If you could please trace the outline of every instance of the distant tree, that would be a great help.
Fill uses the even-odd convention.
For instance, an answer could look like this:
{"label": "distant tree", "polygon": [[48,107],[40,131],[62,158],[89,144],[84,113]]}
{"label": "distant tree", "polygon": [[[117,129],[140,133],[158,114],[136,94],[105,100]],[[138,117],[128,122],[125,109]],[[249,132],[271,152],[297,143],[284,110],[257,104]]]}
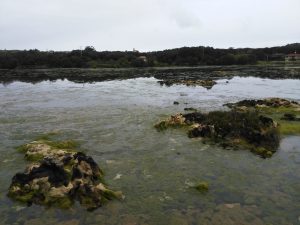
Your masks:
{"label": "distant tree", "polygon": [[221,57],[219,62],[221,63],[219,64],[226,65],[232,65],[236,63],[235,56],[232,54],[227,54]]}
{"label": "distant tree", "polygon": [[248,63],[249,60],[248,55],[244,54],[240,54],[236,56],[236,63],[240,65],[244,65]]}

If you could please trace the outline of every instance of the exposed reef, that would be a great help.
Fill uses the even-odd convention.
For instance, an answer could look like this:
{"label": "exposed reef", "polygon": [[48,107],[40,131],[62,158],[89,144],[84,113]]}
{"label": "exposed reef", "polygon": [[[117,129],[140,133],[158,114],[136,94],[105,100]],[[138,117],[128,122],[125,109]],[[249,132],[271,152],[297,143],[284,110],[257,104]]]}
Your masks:
{"label": "exposed reef", "polygon": [[276,98],[266,98],[268,99],[256,100],[245,100],[234,103],[229,103],[224,105],[232,109],[240,111],[244,111],[255,110],[262,115],[267,116],[278,122],[280,133],[289,135],[300,134],[300,104],[295,101],[290,101],[286,99]]}
{"label": "exposed reef", "polygon": [[76,151],[75,146],[77,145],[72,141],[65,141],[57,142],[41,139],[19,147],[19,151],[25,153],[25,158],[33,162],[22,173],[18,173],[13,177],[12,182],[9,188],[8,196],[13,199],[26,203],[27,205],[36,204],[48,206],[53,206],[61,208],[68,208],[72,206],[75,201],[78,201],[81,205],[89,210],[95,209],[101,206],[109,200],[114,199],[119,199],[123,198],[122,192],[115,192],[107,188],[103,181],[103,172],[98,166],[96,162],[90,157],[81,152]]}
{"label": "exposed reef", "polygon": [[243,100],[236,103],[229,103],[224,105],[229,107],[229,108],[248,107],[275,107],[273,108],[282,107],[300,107],[299,103],[294,101],[290,101],[285,99],[279,98],[266,98],[268,99],[256,100]]}
{"label": "exposed reef", "polygon": [[260,100],[245,100],[235,103],[225,104],[232,109],[229,111],[214,111],[207,113],[196,112],[185,114],[177,114],[166,119],[155,125],[158,130],[163,130],[172,127],[188,127],[188,137],[193,138],[200,137],[204,140],[219,144],[226,149],[227,147],[234,148],[238,147],[248,149],[252,152],[264,158],[269,158],[275,153],[279,145],[281,134],[300,134],[300,106],[298,102],[277,98],[271,98]]}
{"label": "exposed reef", "polygon": [[217,84],[216,81],[210,79],[202,80],[197,80],[175,79],[168,79],[164,80],[158,81],[159,84],[163,86],[164,85],[168,86],[177,85],[195,86],[201,86],[205,88],[210,89],[215,85]]}
{"label": "exposed reef", "polygon": [[276,150],[279,144],[279,135],[277,127],[277,123],[270,118],[260,115],[256,111],[242,112],[234,110],[229,111],[215,111],[207,113],[196,112],[185,114],[178,114],[167,119],[155,125],[156,128],[161,130],[171,127],[188,126],[188,136],[191,138],[200,137],[206,140],[212,141],[219,144],[224,147],[228,147],[243,146],[255,153],[265,158],[271,157]]}

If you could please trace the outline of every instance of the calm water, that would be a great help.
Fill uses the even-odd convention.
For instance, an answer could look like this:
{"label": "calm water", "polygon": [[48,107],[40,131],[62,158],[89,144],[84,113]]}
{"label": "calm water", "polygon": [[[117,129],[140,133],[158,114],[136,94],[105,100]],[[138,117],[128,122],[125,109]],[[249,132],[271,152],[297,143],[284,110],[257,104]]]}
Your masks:
{"label": "calm water", "polygon": [[[154,78],[141,78],[118,81],[111,81],[88,84],[80,84],[59,80],[55,82],[47,81],[35,84],[16,82],[5,86],[0,85],[0,224],[148,224],[259,224],[300,224],[300,136],[283,137],[280,148],[271,159],[262,159],[246,151],[231,151],[203,144],[198,139],[189,139],[184,130],[168,130],[164,132],[158,132],[152,127],[155,123],[171,114],[182,112],[184,107],[194,107],[205,111],[221,109],[223,104],[249,98],[280,97],[300,101],[300,80],[276,80],[234,77],[230,80],[217,80],[218,84],[210,90],[200,87],[188,87],[180,85],[169,87],[161,87]],[[60,139],[74,139],[80,142],[82,150],[93,157],[105,172],[107,184],[115,190],[122,190],[127,197],[123,202],[113,201],[93,212],[88,212],[76,205],[70,210],[49,209],[38,206],[27,207],[19,203],[11,201],[5,196],[13,174],[24,170],[26,164],[22,155],[16,152],[15,147],[30,141],[39,135],[58,130]],[[207,194],[200,194],[189,186],[201,181],[207,181],[211,187]],[[174,101],[180,102],[179,106],[172,105]]]}

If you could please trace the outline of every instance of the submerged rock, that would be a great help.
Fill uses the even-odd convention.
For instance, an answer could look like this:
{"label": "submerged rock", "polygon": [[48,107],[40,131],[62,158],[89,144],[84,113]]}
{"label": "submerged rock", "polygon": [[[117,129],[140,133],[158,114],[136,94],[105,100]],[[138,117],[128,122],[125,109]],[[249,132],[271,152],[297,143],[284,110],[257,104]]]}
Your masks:
{"label": "submerged rock", "polygon": [[13,178],[9,189],[8,196],[14,199],[25,203],[29,205],[34,204],[49,206],[56,206],[62,208],[70,208],[75,201],[79,201],[81,205],[90,210],[100,207],[107,201],[115,198],[120,199],[123,197],[121,192],[115,192],[107,188],[103,182],[103,173],[94,160],[90,157],[81,152],[77,152],[74,148],[69,148],[74,146],[72,142],[54,142],[47,140],[38,140],[22,146],[18,149],[25,153],[25,157],[34,162],[27,167],[23,173],[17,173]]}
{"label": "submerged rock", "polygon": [[215,85],[217,84],[216,81],[208,79],[204,80],[193,80],[175,79],[165,79],[167,80],[162,80],[157,82],[161,85],[171,86],[174,85],[178,85],[195,86],[201,86],[205,88],[210,89]]}
{"label": "submerged rock", "polygon": [[187,126],[189,128],[188,135],[191,138],[199,137],[208,139],[219,144],[224,147],[228,147],[243,146],[255,153],[265,158],[267,157],[271,157],[278,147],[279,143],[279,133],[277,127],[277,123],[270,118],[259,114],[255,111],[240,112],[235,110],[229,111],[214,111],[206,114],[199,112],[184,114],[179,114],[172,116],[168,119],[163,121],[156,125],[156,128],[161,129],[165,129],[169,127]]}

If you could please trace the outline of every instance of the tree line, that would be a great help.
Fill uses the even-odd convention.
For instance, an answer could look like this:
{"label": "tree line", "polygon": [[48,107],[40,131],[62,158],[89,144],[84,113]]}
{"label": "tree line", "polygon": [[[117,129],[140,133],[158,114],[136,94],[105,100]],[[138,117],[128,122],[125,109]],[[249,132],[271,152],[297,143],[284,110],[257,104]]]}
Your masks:
{"label": "tree line", "polygon": [[255,64],[260,61],[284,60],[285,55],[296,51],[300,53],[300,43],[296,43],[283,46],[267,48],[237,48],[219,49],[211,47],[186,47],[161,51],[149,52],[125,51],[97,51],[93,46],[88,46],[83,50],[75,50],[66,52],[54,51],[40,51],[36,49],[28,50],[0,50],[0,69],[31,68],[108,68],[144,67],[165,66],[189,66],[212,65],[236,65]]}

